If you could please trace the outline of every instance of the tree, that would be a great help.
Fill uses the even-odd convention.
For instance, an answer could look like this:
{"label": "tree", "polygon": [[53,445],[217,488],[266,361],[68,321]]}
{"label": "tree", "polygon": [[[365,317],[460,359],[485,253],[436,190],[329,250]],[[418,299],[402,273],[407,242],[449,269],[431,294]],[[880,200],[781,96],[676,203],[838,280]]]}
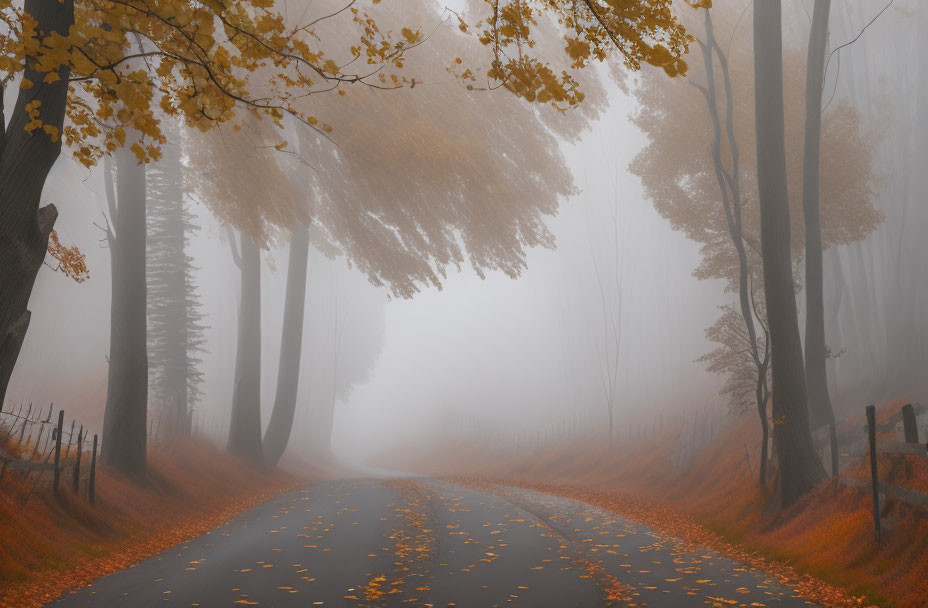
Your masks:
{"label": "tree", "polygon": [[116,151],[116,184],[114,190],[110,162],[105,167],[106,192],[110,221],[105,230],[111,258],[112,293],[109,362],[106,406],[104,414],[102,460],[140,481],[146,476],[148,374],[147,331],[146,234],[146,167],[129,149],[121,148]]}
{"label": "tree", "polygon": [[[403,27],[397,36],[382,32],[367,13],[348,4],[308,23],[289,24],[266,0],[239,0],[223,3],[64,0],[60,2],[26,1],[21,10],[10,2],[0,3],[0,17],[6,33],[0,40],[0,92],[21,73],[19,94],[6,130],[0,130],[0,285],[0,398],[1,402],[29,323],[28,300],[46,252],[57,211],[53,205],[40,206],[43,185],[64,141],[76,159],[89,166],[128,143],[138,161],[158,159],[164,139],[157,112],[182,118],[187,126],[202,130],[236,119],[236,110],[245,109],[278,122],[287,112],[322,133],[332,128],[294,107],[294,100],[359,82],[381,87],[401,86],[405,81],[383,72],[384,65],[401,66],[405,51],[421,42],[420,33]],[[138,468],[137,448],[145,444],[134,425],[130,430],[113,423],[103,426],[128,433],[127,442],[103,440],[112,461],[120,461],[123,448],[131,468]],[[335,42],[317,35],[317,24],[339,19],[353,23],[358,32]],[[358,72],[349,67],[360,59]]]}
{"label": "tree", "polygon": [[[277,458],[265,459],[262,441],[260,405],[261,355],[261,267],[260,252],[280,237],[289,226],[297,234],[308,222],[308,206],[285,168],[290,157],[274,148],[276,130],[266,122],[251,120],[237,130],[226,131],[221,129],[188,138],[187,147],[189,181],[199,199],[208,205],[222,222],[239,230],[239,236],[229,231],[233,257],[241,276],[235,370],[233,377],[233,394],[228,446],[229,451],[260,464],[274,464],[284,449],[271,449],[268,455]],[[284,404],[291,395],[295,403],[298,377],[291,372],[299,369],[304,289],[297,289],[295,285],[288,290],[295,300],[286,300],[278,399],[281,408],[294,407]],[[298,258],[288,271],[288,283],[299,281],[300,266]],[[278,431],[269,432],[275,445]],[[305,287],[305,262],[301,275]],[[294,256],[299,257],[299,243]]]}
{"label": "tree", "polygon": [[[757,202],[756,142],[753,97],[754,78],[750,37],[738,32],[742,6],[716,2],[711,12],[702,11],[706,39],[698,42],[704,62],[692,66],[685,81],[646,72],[636,94],[641,107],[634,121],[649,136],[649,144],[635,159],[630,169],[639,176],[658,212],[692,239],[702,244],[703,260],[696,273],[699,278],[722,278],[737,295],[744,326],[756,376],[756,406],[763,431],[768,427],[767,386],[769,358],[765,354],[766,345],[754,326],[767,323],[752,311],[764,310],[760,256],[760,220]],[[869,143],[856,112],[845,103],[835,103],[823,116],[822,209],[823,240],[828,246],[856,241],[873,231],[882,217],[871,205],[874,180]],[[783,60],[790,66],[785,75],[786,139],[789,183],[798,186],[790,191],[799,193],[802,171],[803,124],[800,118],[804,77],[803,57],[796,49],[786,49]],[[799,263],[803,256],[801,196],[790,197],[793,264]],[[727,51],[722,49],[718,39],[731,41]]]}
{"label": "tree", "polygon": [[805,96],[805,126],[802,193],[805,234],[805,284],[806,290],[805,367],[810,409],[810,423],[813,430],[828,424],[831,440],[832,476],[838,473],[838,452],[834,414],[827,384],[826,363],[827,352],[824,315],[823,247],[820,217],[820,180],[819,176],[822,110],[822,92],[824,85],[824,67],[827,41],[830,0],[815,0],[808,51]]}
{"label": "tree", "polygon": [[[699,44],[704,59],[706,86],[693,85],[703,93],[712,124],[713,138],[711,149],[712,161],[729,235],[737,255],[738,266],[737,285],[740,308],[740,319],[744,332],[737,327],[731,309],[724,310],[718,322],[707,331],[707,337],[724,346],[701,360],[714,361],[708,371],[728,372],[729,380],[722,392],[728,392],[735,406],[740,405],[743,397],[742,389],[749,376],[762,429],[761,456],[759,483],[765,487],[769,436],[767,413],[769,389],[769,333],[766,327],[766,320],[757,315],[757,285],[762,282],[754,265],[749,262],[743,227],[742,212],[740,153],[734,128],[734,97],[727,57],[715,38],[710,11],[704,8],[706,41]],[[718,56],[724,84],[726,116],[725,127],[730,165],[724,165],[722,154],[722,129],[717,98],[714,55]],[[755,325],[756,315],[764,330],[763,340],[758,335]],[[730,350],[724,354],[725,346]]]}
{"label": "tree", "polygon": [[778,463],[778,498],[784,504],[790,504],[824,478],[825,473],[812,442],[810,431],[804,368],[796,307],[790,250],[790,225],[784,118],[781,8],[779,0],[769,0],[754,5],[755,109],[758,189],[761,217],[761,245],[764,275],[764,287],[771,345],[772,395],[774,426],[773,431]]}
{"label": "tree", "polygon": [[148,345],[151,397],[160,407],[159,417],[168,431],[181,436],[190,434],[194,406],[200,395],[199,387],[202,377],[198,355],[205,347],[203,317],[193,274],[193,260],[186,250],[197,228],[185,197],[180,142],[164,146],[162,158],[149,166],[147,173],[148,197],[147,203],[148,213],[147,287],[148,291]]}

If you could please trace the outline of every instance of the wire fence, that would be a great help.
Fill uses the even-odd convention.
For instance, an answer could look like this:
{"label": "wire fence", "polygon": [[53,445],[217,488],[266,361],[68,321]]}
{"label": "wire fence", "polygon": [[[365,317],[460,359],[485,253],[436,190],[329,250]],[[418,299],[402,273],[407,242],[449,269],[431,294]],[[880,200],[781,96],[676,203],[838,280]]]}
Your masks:
{"label": "wire fence", "polygon": [[49,488],[57,498],[66,487],[76,495],[85,496],[89,502],[95,503],[97,456],[100,448],[98,436],[72,418],[69,425],[65,423],[65,413],[63,409],[55,411],[54,404],[49,404],[48,408],[36,408],[31,404],[27,407],[21,405],[0,412],[0,494],[4,493],[4,486],[16,482],[20,489],[26,489],[21,498],[24,506],[39,487]]}

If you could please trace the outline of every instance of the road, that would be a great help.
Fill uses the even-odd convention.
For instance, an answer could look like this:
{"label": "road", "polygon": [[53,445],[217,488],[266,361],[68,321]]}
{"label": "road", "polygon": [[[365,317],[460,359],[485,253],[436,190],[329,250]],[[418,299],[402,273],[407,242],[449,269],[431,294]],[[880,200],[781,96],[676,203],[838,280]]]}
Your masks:
{"label": "road", "polygon": [[271,500],[209,533],[168,550],[133,567],[95,581],[91,586],[67,593],[49,605],[57,608],[182,606],[339,607],[461,607],[588,608],[638,606],[677,608],[713,606],[791,608],[808,605],[770,576],[578,501],[507,487],[503,493],[483,491],[434,480],[403,479],[399,480],[344,480],[320,482]]}

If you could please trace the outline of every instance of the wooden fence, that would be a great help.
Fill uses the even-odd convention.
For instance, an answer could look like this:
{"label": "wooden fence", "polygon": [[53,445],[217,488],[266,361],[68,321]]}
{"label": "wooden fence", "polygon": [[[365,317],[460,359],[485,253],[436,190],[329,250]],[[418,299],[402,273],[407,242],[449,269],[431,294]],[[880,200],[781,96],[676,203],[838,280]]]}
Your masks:
{"label": "wooden fence", "polygon": [[[92,435],[73,419],[66,426],[64,409],[54,412],[54,405],[50,404],[47,410],[35,408],[30,404],[27,409],[21,405],[8,411],[0,411],[0,433],[7,438],[0,446],[0,494],[9,470],[18,472],[21,481],[28,490],[23,498],[23,505],[27,502],[39,485],[50,486],[55,496],[59,497],[64,487],[69,487],[74,494],[79,495],[85,492],[90,503],[95,503],[96,463],[99,446],[97,433]],[[3,444],[10,447],[11,453],[4,449]]]}
{"label": "wooden fence", "polygon": [[[874,530],[878,543],[882,538],[881,501],[883,496],[892,495],[898,500],[917,506],[928,506],[928,495],[912,489],[886,485],[879,482],[878,454],[914,455],[928,458],[928,445],[920,443],[917,423],[916,412],[924,411],[923,406],[908,404],[903,407],[898,414],[880,424],[876,424],[876,409],[874,405],[867,406],[865,410],[867,422],[866,428],[871,479],[869,485],[872,491]],[[877,432],[895,430],[900,420],[903,424],[903,441],[877,437]],[[846,485],[866,486],[866,481],[859,478],[842,477],[841,481]]]}

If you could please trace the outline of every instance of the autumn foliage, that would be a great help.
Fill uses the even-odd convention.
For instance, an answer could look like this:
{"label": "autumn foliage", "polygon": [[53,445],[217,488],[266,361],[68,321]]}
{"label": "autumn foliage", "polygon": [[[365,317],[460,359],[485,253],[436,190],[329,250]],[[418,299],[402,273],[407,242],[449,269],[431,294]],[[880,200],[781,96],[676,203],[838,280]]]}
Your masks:
{"label": "autumn foliage", "polygon": [[53,229],[49,237],[48,250],[48,255],[58,263],[54,266],[49,265],[53,270],[61,272],[73,280],[78,283],[82,283],[90,277],[90,273],[86,261],[86,257],[77,246],[67,246],[61,243],[56,230]]}
{"label": "autumn foliage", "polygon": [[[35,99],[25,106],[31,120],[26,131],[44,130],[54,141],[62,139],[75,159],[88,166],[127,142],[127,129],[135,129],[143,138],[129,143],[140,161],[156,160],[166,139],[160,124],[162,115],[182,118],[187,126],[202,130],[234,119],[238,107],[279,122],[288,113],[322,132],[332,129],[315,116],[295,108],[294,100],[357,83],[386,87],[402,86],[404,80],[383,69],[387,65],[401,68],[405,51],[422,41],[419,31],[405,27],[396,32],[383,32],[368,12],[348,4],[327,4],[328,16],[310,15],[302,22],[289,22],[272,0],[243,0],[235,2],[204,2],[125,0],[67,0],[64,5],[74,23],[67,34],[54,32],[44,36],[37,31],[38,21],[10,0],[0,2],[0,22],[7,34],[0,38],[0,70],[5,84],[24,71],[24,57],[36,57],[32,65],[46,84],[68,78],[70,85],[63,131],[43,120],[41,100]],[[324,40],[317,33],[317,24],[328,19],[341,19],[352,34]],[[24,77],[19,88],[27,90],[38,84]]]}

